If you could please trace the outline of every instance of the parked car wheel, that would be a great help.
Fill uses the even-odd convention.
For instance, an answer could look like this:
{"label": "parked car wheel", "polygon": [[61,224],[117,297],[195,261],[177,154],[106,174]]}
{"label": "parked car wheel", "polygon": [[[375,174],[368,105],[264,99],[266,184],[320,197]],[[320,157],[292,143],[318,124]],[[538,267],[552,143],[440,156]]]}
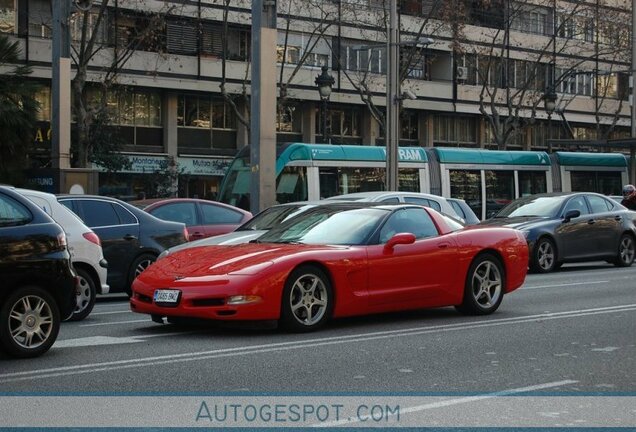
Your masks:
{"label": "parked car wheel", "polygon": [[538,273],[548,273],[558,269],[557,256],[557,250],[553,241],[548,238],[544,237],[538,240],[534,248],[531,263],[531,270]]}
{"label": "parked car wheel", "polygon": [[76,307],[72,315],[69,319],[71,321],[80,321],[86,318],[90,314],[94,307],[97,293],[96,284],[89,272],[88,272],[82,268],[75,268],[78,276],[78,282],[76,290],[76,301],[77,299]]}
{"label": "parked car wheel", "polygon": [[47,352],[56,339],[60,325],[60,315],[58,307],[54,299],[47,291],[35,286],[26,286],[16,290],[6,298],[0,310],[0,342],[4,350],[11,356],[23,358],[35,357]]}
{"label": "parked car wheel", "polygon": [[468,271],[465,286],[463,302],[456,308],[462,313],[474,315],[483,315],[490,314],[497,310],[503,298],[505,283],[504,271],[498,258],[493,255],[485,253],[475,258]]}
{"label": "parked car wheel", "polygon": [[627,267],[631,266],[633,262],[636,255],[636,244],[633,237],[628,234],[623,234],[620,239],[618,254],[614,262],[615,265],[619,267]]}
{"label": "parked car wheel", "polygon": [[135,278],[140,274],[153,263],[156,261],[156,255],[145,253],[138,256],[133,262],[130,267],[128,281],[125,291],[131,297],[131,286]]}
{"label": "parked car wheel", "polygon": [[313,331],[319,328],[330,318],[333,308],[333,297],[331,283],[324,271],[317,267],[308,265],[304,265],[295,269],[289,276],[286,282],[282,297],[281,318],[281,325],[288,330],[296,332],[306,332]]}

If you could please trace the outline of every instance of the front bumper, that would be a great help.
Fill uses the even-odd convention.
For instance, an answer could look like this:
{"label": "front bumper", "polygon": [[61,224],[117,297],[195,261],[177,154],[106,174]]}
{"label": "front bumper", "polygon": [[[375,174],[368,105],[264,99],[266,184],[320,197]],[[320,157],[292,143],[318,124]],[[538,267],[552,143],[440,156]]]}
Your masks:
{"label": "front bumper", "polygon": [[133,291],[130,301],[130,307],[133,312],[165,317],[183,317],[216,320],[244,321],[253,320],[275,320],[279,318],[280,312],[280,298],[259,295],[260,300],[253,303],[235,305],[227,304],[228,297],[246,294],[241,290],[230,285],[216,286],[193,286],[169,289],[178,289],[182,292],[178,301],[175,305],[156,304],[153,298],[155,290],[160,288],[151,287],[136,279],[133,286]]}
{"label": "front bumper", "polygon": [[94,267],[98,275],[99,281],[99,294],[108,294],[110,291],[110,287],[107,283],[107,272],[108,264],[105,259],[101,259],[99,263],[99,267]]}

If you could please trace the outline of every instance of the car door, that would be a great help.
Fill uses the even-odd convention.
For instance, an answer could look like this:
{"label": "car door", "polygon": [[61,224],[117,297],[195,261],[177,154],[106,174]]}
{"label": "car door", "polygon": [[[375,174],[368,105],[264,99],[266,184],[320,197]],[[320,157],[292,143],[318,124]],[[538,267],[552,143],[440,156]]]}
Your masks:
{"label": "car door", "polygon": [[13,287],[17,279],[24,270],[18,263],[24,256],[28,257],[33,251],[38,249],[38,238],[30,233],[29,227],[29,223],[32,219],[32,215],[28,209],[17,201],[10,197],[0,193],[0,275],[2,278],[2,288],[0,288],[0,297],[9,289]]}
{"label": "car door", "polygon": [[92,199],[81,199],[76,201],[80,216],[86,225],[92,229],[100,238],[104,256],[108,263],[108,270],[107,281],[114,291],[121,291],[127,284],[129,267],[140,248],[140,240],[139,223],[133,215],[118,204],[106,200]]}
{"label": "car door", "polygon": [[597,234],[597,227],[588,207],[584,195],[576,195],[567,199],[560,216],[564,217],[567,212],[571,210],[580,210],[580,216],[569,221],[563,221],[556,227],[555,232],[558,244],[561,251],[560,256],[569,259],[583,258],[590,255],[594,250],[594,239]]}
{"label": "car door", "polygon": [[596,237],[592,239],[596,246],[593,250],[600,256],[614,255],[617,253],[619,240],[622,234],[622,216],[617,212],[612,210],[614,206],[610,201],[600,196],[590,194],[585,196],[591,209],[591,216],[595,220],[594,224],[596,229]]}
{"label": "car door", "polygon": [[223,234],[230,232],[237,228],[241,223],[243,219],[243,214],[226,207],[214,204],[215,203],[203,203],[199,203],[202,219],[202,224],[207,237]]}
{"label": "car door", "polygon": [[[457,276],[452,268],[457,251],[456,243],[450,235],[440,236],[435,225],[424,208],[407,208],[395,211],[384,224],[378,233],[378,245],[369,247],[369,301],[371,305],[410,305],[420,307],[442,304]],[[413,244],[399,245],[390,250],[385,249],[386,242],[394,235],[401,232],[410,232],[416,235],[416,240]]]}
{"label": "car door", "polygon": [[184,223],[188,230],[190,240],[195,240],[207,237],[205,228],[202,223],[197,208],[195,201],[173,201],[148,210],[149,213],[158,218],[164,220]]}

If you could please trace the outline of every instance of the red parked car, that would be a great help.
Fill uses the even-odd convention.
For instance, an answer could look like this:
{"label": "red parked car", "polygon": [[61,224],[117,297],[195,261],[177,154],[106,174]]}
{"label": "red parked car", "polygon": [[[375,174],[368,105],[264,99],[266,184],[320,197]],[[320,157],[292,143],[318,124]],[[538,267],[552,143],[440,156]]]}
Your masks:
{"label": "red parked car", "polygon": [[152,315],[153,320],[161,322],[165,316],[170,323],[186,317],[222,320],[278,320],[282,326],[294,331],[310,331],[318,328],[331,318],[390,311],[447,306],[454,306],[463,313],[483,315],[492,313],[498,308],[504,296],[522,285],[527,274],[528,248],[522,232],[507,228],[470,229],[431,209],[413,205],[370,206],[360,203],[320,205],[284,222],[250,243],[231,246],[206,246],[184,249],[157,261],[135,280],[130,304],[133,311]]}
{"label": "red parked car", "polygon": [[173,198],[171,199],[151,199],[134,201],[130,203],[160,219],[184,223],[188,229],[190,241],[227,233],[233,231],[238,227],[252,218],[252,213],[227,204],[201,199]]}

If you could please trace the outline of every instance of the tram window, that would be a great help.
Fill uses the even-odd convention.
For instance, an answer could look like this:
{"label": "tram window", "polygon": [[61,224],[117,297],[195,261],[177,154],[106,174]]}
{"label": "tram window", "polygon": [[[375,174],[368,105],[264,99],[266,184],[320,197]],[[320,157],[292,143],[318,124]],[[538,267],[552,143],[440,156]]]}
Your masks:
{"label": "tram window", "polygon": [[620,195],[622,188],[621,172],[612,171],[608,172],[580,171],[570,171],[572,191],[583,192],[595,192],[607,195]]}
{"label": "tram window", "polygon": [[481,181],[481,172],[477,170],[449,170],[450,178],[451,197],[465,200],[478,217],[481,219],[482,202]]}
{"label": "tram window", "polygon": [[519,192],[521,197],[547,192],[546,175],[546,171],[518,171],[519,187]]}
{"label": "tram window", "polygon": [[398,186],[400,191],[413,192],[420,192],[420,187],[419,170],[412,168],[400,168],[398,176]]}
{"label": "tram window", "polygon": [[493,216],[514,199],[514,171],[498,171],[485,171],[486,185],[486,217],[487,219]]}
{"label": "tram window", "polygon": [[277,181],[276,195],[278,203],[285,203],[297,201],[302,201],[307,199],[307,194],[306,167],[292,167],[288,166],[284,168],[282,173],[278,176]]}

